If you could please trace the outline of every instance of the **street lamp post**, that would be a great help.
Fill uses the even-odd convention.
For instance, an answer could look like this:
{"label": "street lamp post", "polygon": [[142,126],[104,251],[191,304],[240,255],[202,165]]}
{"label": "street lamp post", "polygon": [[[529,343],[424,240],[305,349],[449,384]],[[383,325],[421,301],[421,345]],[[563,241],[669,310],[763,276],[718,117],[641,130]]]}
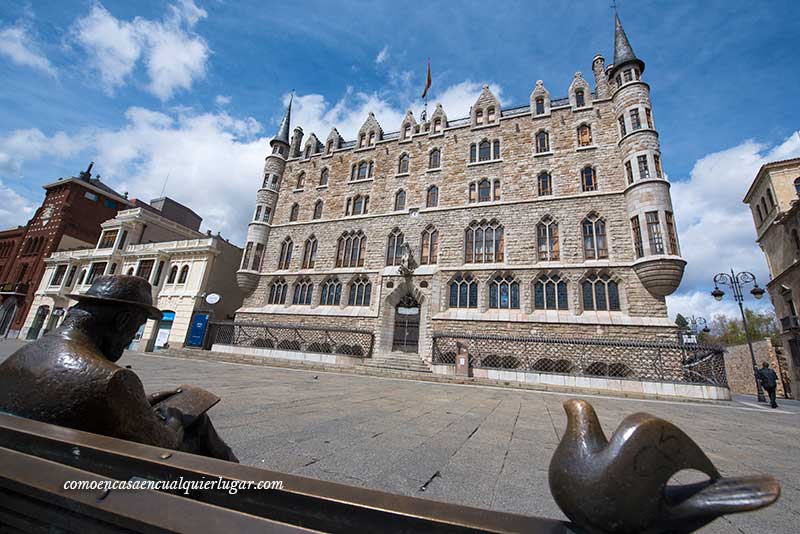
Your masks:
{"label": "street lamp post", "polygon": [[711,294],[717,301],[721,301],[725,292],[719,289],[719,285],[727,285],[732,289],[734,298],[740,309],[746,338],[749,348],[757,391],[757,401],[766,403],[766,399],[757,374],[758,369],[748,328],[746,317],[743,306],[743,298],[742,286],[748,284],[752,283],[753,287],[750,292],[755,299],[761,299],[765,291],[759,287],[754,274],[744,271],[737,274],[732,269],[730,273],[719,273],[713,277],[715,287]]}
{"label": "street lamp post", "polygon": [[697,317],[693,315],[689,318],[687,318],[687,322],[690,330],[694,335],[699,335],[700,332],[705,333],[709,333],[710,329],[708,328],[706,319],[702,317]]}

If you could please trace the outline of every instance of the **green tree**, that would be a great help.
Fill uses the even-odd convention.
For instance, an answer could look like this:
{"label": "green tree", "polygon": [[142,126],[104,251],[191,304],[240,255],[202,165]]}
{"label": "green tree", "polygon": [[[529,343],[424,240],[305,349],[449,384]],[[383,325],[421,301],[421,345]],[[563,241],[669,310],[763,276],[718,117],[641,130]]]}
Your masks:
{"label": "green tree", "polygon": [[[733,320],[723,314],[718,314],[713,318],[709,327],[711,331],[708,335],[703,336],[703,341],[728,345],[746,344],[747,340],[741,319]],[[780,332],[774,312],[758,312],[745,308],[745,314],[748,325],[748,332],[752,341],[768,338],[775,339]]]}

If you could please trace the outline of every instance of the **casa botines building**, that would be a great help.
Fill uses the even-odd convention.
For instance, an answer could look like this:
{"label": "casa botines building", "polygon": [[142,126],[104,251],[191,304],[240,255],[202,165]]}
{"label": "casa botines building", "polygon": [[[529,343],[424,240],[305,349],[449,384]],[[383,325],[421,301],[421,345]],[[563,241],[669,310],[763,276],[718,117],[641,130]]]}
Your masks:
{"label": "casa botines building", "polygon": [[[247,295],[236,321],[255,324],[359,330],[373,333],[372,353],[377,356],[399,351],[415,354],[426,364],[439,364],[443,353],[436,345],[438,336],[495,336],[514,360],[512,338],[523,336],[676,341],[675,325],[668,319],[665,297],[677,289],[684,269],[668,183],[663,167],[658,132],[643,60],[637,57],[617,17],[612,66],[599,54],[591,62],[591,78],[576,72],[563,98],[538,80],[524,106],[504,108],[486,85],[465,118],[450,118],[441,105],[418,121],[410,110],[396,131],[388,133],[370,112],[354,140],[346,140],[334,129],[323,138],[295,127],[290,138],[291,102],[273,140],[257,193],[237,281]],[[627,375],[623,356],[614,360],[587,362],[585,366],[618,366],[616,376]],[[551,372],[565,356],[554,343],[547,357]]]}

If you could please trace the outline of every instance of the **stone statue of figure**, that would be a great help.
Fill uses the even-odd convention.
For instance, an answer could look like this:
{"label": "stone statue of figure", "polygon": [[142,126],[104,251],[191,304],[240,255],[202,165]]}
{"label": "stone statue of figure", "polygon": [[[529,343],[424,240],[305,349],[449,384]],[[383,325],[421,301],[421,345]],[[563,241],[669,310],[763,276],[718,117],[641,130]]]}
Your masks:
{"label": "stone statue of figure", "polygon": [[411,246],[405,241],[401,246],[401,257],[399,269],[401,275],[406,276],[411,274],[415,268]]}
{"label": "stone statue of figure", "polygon": [[192,417],[167,404],[165,400],[181,391],[176,389],[147,396],[141,381],[134,372],[115,364],[140,327],[149,319],[160,320],[163,314],[152,304],[151,286],[145,279],[133,276],[100,276],[85,294],[76,294],[68,296],[78,301],[70,310],[60,327],[15,352],[0,365],[0,411],[49,423],[136,442],[238,462],[232,450],[219,437],[204,410]]}

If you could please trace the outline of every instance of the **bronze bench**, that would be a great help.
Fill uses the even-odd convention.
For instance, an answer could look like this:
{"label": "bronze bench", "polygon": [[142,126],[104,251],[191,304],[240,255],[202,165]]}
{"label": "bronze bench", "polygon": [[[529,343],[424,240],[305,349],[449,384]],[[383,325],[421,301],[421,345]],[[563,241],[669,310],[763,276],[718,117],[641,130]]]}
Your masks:
{"label": "bronze bench", "polygon": [[[575,531],[565,522],[491,511],[403,496],[275,472],[83,432],[0,413],[0,531],[35,533],[44,532],[108,533],[125,532],[242,532],[326,532],[339,533],[372,532],[402,533],[421,532],[439,533],[492,532],[566,533]],[[72,480],[121,480],[142,479],[179,481],[184,480],[283,480],[283,490],[243,490],[234,495],[222,490],[194,490],[189,493],[148,490],[121,491],[64,490],[64,482]]]}

